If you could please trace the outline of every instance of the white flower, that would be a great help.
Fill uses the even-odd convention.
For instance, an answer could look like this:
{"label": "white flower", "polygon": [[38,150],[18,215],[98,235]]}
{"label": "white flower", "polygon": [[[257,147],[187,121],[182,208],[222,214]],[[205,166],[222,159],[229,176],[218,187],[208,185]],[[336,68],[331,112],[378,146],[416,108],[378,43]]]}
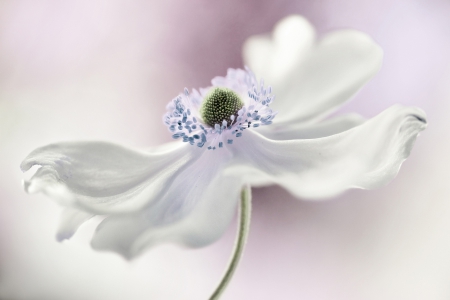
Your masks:
{"label": "white flower", "polygon": [[364,34],[349,30],[333,32],[316,43],[313,29],[303,18],[293,16],[284,20],[276,27],[272,36],[256,36],[247,41],[244,52],[247,62],[258,77],[262,77],[273,86],[277,99],[273,97],[271,88],[267,87],[248,70],[228,70],[227,76],[214,78],[211,87],[199,91],[184,91],[170,103],[164,121],[176,141],[147,151],[140,151],[105,142],[71,142],[53,144],[36,149],[23,162],[21,167],[24,172],[36,165],[41,166],[25,184],[26,191],[30,193],[43,192],[66,207],[57,234],[58,240],[69,239],[81,224],[95,215],[106,215],[93,236],[92,245],[95,249],[115,251],[127,258],[135,257],[145,249],[162,242],[174,242],[193,247],[205,246],[217,240],[223,233],[232,219],[242,186],[248,184],[256,186],[278,183],[298,198],[320,198],[333,196],[349,188],[373,189],[387,183],[396,175],[402,162],[407,158],[418,133],[426,127],[424,112],[416,108],[394,106],[367,121],[353,113],[321,121],[351,97],[374,75],[381,65],[382,53],[379,47]]}

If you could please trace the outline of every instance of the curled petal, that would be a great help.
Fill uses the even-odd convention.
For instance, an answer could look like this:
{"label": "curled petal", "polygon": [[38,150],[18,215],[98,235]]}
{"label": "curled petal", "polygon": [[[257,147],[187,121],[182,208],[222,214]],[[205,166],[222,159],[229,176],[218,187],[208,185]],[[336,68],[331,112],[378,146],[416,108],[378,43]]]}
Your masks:
{"label": "curled petal", "polygon": [[[254,68],[257,75],[262,77],[273,85],[277,97],[272,107],[279,112],[276,123],[283,124],[295,122],[306,122],[321,118],[330,113],[349,99],[379,70],[382,60],[382,50],[372,39],[363,33],[353,30],[342,30],[330,33],[316,43],[311,42],[314,37],[309,26],[300,16],[294,16],[281,21],[274,30],[273,38],[260,36],[249,39],[244,48],[244,58],[251,68]],[[290,48],[290,40],[295,40],[295,47]],[[292,63],[279,63],[284,61]],[[306,38],[301,38],[306,33]]]}
{"label": "curled petal", "polygon": [[150,153],[126,148],[118,145],[104,142],[66,142],[41,147],[32,152],[21,164],[22,171],[26,171],[36,165],[41,166],[30,179],[24,182],[25,190],[30,193],[43,192],[56,200],[65,206],[79,209],[92,214],[102,214],[119,213],[138,210],[154,201],[164,192],[166,187],[176,177],[178,172],[196,160],[201,155],[184,144],[180,143],[169,148],[165,146],[161,151],[154,150]]}
{"label": "curled petal", "polygon": [[114,215],[107,218],[99,225],[92,241],[93,249],[117,252],[129,260],[140,253],[145,249],[163,242],[171,242],[193,247],[199,247],[207,245],[218,239],[226,229],[234,214],[242,183],[242,179],[234,176],[226,178],[222,173],[224,164],[218,161],[218,156],[223,154],[216,151],[207,151],[197,162],[179,174],[177,178],[167,189],[167,193],[160,199],[156,205],[150,206],[139,212],[130,214]]}
{"label": "curled petal", "polygon": [[76,231],[80,225],[94,216],[93,214],[69,208],[65,208],[60,217],[59,225],[57,230],[56,239],[60,242],[66,239],[70,239]]}
{"label": "curled petal", "polygon": [[357,127],[335,135],[317,139],[281,141],[270,140],[255,132],[246,132],[246,139],[239,140],[236,144],[236,158],[233,165],[225,173],[238,176],[244,174],[252,174],[246,178],[250,184],[259,185],[274,183],[282,185],[293,194],[299,197],[314,198],[329,197],[339,193],[349,188],[357,188],[372,189],[385,184],[395,177],[403,161],[408,157],[418,133],[426,127],[425,114],[419,109],[397,106],[393,106],[372,119]]}
{"label": "curled petal", "polygon": [[273,124],[272,126],[266,126],[258,128],[258,132],[265,136],[266,138],[274,140],[284,140],[307,139],[312,139],[324,137],[340,133],[362,124],[365,120],[363,117],[357,114],[352,113],[350,114],[343,115],[318,123],[294,123],[281,126],[277,124]]}

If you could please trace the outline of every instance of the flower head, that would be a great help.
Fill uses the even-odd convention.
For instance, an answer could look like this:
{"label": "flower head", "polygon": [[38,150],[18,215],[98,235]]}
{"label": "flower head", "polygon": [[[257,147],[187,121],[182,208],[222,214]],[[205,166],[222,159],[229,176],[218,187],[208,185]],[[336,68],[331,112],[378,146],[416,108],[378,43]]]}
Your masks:
{"label": "flower head", "polygon": [[377,71],[381,65],[382,51],[367,35],[352,30],[336,31],[317,41],[311,25],[301,17],[292,16],[279,23],[272,36],[266,35],[253,37],[245,44],[244,55],[251,68],[271,83],[277,93],[276,102],[270,89],[249,70],[228,70],[227,76],[214,78],[210,88],[190,91],[186,90],[170,102],[163,120],[176,141],[147,151],[136,150],[105,142],[71,142],[51,144],[34,150],[22,163],[21,168],[25,172],[35,165],[41,166],[25,184],[26,192],[43,192],[65,206],[57,236],[59,240],[70,238],[81,224],[94,215],[107,215],[94,234],[92,245],[95,249],[114,251],[128,258],[135,257],[145,249],[162,242],[174,242],[193,247],[200,247],[211,243],[220,237],[232,219],[242,186],[246,184],[254,186],[279,184],[296,197],[315,199],[333,196],[349,188],[372,189],[385,184],[395,177],[402,163],[409,154],[418,133],[426,127],[425,114],[420,109],[398,106],[393,106],[368,121],[358,115],[350,114],[323,120],[324,118],[354,95]]}
{"label": "flower head", "polygon": [[247,129],[271,124],[276,114],[269,107],[274,99],[271,86],[265,87],[262,79],[259,84],[253,74],[247,67],[247,71],[229,69],[226,78],[218,77],[212,80],[213,86],[206,89],[194,90],[191,95],[186,87],[183,93],[178,95],[167,107],[168,111],[164,117],[164,122],[173,133],[172,138],[177,139],[182,138],[183,141],[201,148],[206,145],[208,150],[214,150],[218,148],[223,148],[224,144],[232,144],[234,139],[242,136],[243,132]]}

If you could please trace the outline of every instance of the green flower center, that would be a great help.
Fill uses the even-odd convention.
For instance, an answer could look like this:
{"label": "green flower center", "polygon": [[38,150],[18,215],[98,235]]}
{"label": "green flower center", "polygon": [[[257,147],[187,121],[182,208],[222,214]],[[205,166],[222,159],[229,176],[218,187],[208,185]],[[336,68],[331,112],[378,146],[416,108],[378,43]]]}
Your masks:
{"label": "green flower center", "polygon": [[212,127],[216,124],[222,125],[223,120],[226,120],[228,124],[232,123],[231,115],[237,117],[238,111],[242,108],[244,104],[237,94],[233,91],[227,88],[221,88],[217,87],[213,88],[205,98],[201,107],[200,112],[202,118],[205,123]]}

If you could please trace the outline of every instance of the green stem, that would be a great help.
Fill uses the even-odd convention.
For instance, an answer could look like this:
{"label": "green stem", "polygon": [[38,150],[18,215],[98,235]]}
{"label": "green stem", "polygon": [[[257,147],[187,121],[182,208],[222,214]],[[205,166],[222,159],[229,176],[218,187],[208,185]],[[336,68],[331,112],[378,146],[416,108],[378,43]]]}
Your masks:
{"label": "green stem", "polygon": [[208,300],[218,300],[221,295],[225,290],[233,275],[238,265],[240,259],[243,253],[244,248],[246,243],[249,231],[251,211],[251,188],[247,185],[242,189],[239,213],[239,219],[236,239],[230,262],[222,279],[216,289],[212,295]]}

